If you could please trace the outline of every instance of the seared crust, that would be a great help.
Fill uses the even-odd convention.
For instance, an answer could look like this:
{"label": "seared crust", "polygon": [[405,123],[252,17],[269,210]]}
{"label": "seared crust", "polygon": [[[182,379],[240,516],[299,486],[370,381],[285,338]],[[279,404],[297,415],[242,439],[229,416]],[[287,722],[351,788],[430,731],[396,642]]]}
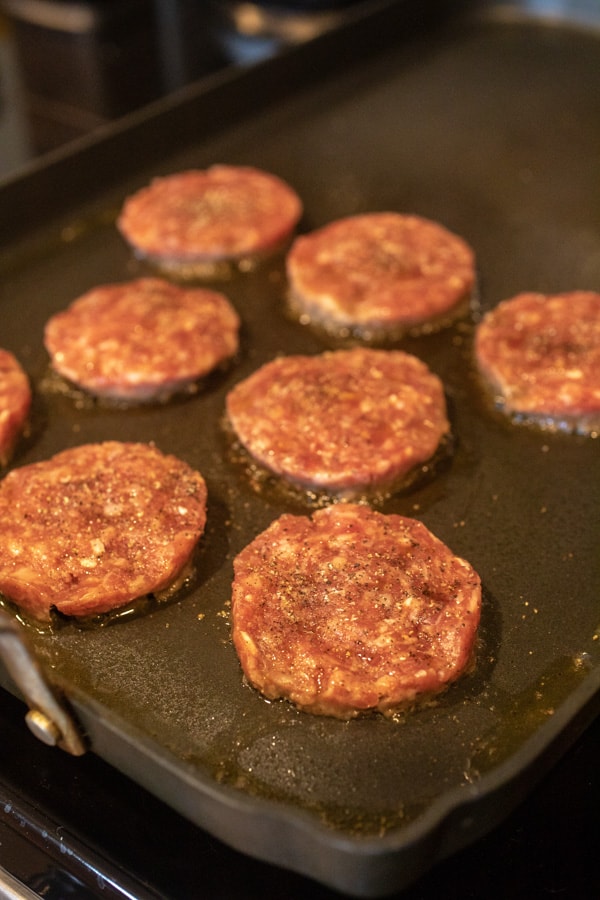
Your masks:
{"label": "seared crust", "polygon": [[196,263],[209,263],[226,260],[238,260],[272,252],[289,238],[302,213],[302,206],[299,196],[287,183],[270,173],[244,166],[215,165],[205,170],[190,170],[157,178],[125,201],[117,225],[123,236],[139,255],[174,269]]}
{"label": "seared crust", "polygon": [[178,583],[188,568],[194,548],[203,532],[206,518],[206,487],[202,476],[176,457],[160,453],[156,448],[146,444],[109,442],[85,445],[63,451],[51,459],[12,470],[0,484],[0,592],[34,618],[48,621],[53,608],[70,617],[103,613],[150,594],[163,593]]}
{"label": "seared crust", "polygon": [[443,385],[421,360],[407,353],[364,348],[331,351],[315,356],[286,356],[266,364],[232,389],[226,399],[227,414],[233,430],[246,450],[267,469],[303,487],[356,496],[363,491],[395,485],[418,465],[430,459],[449,430]]}
{"label": "seared crust", "polygon": [[371,710],[389,715],[442,691],[470,666],[480,617],[481,589],[479,575],[417,520],[395,515],[385,515],[361,505],[337,504],[315,512],[311,519],[284,514],[248,545],[235,559],[232,601],[233,639],[246,679],[269,699],[286,698],[307,712],[346,719]]}
{"label": "seared crust", "polygon": [[433,330],[448,324],[465,311],[475,283],[474,253],[466,242],[440,225],[421,217],[390,212],[379,212],[347,217],[333,222],[311,233],[296,238],[287,256],[287,272],[289,281],[291,307],[302,319],[316,324],[335,334],[350,333],[367,338],[397,337],[408,330]]}
{"label": "seared crust", "polygon": [[45,330],[45,343],[54,369],[69,381],[98,396],[124,400],[143,401],[166,398],[189,387],[224,361],[232,357],[238,349],[239,317],[225,296],[218,292],[201,288],[183,288],[157,278],[146,278],[127,282],[97,286],[48,321]]}
{"label": "seared crust", "polygon": [[32,400],[32,394],[29,379],[14,355],[6,350],[0,348],[0,466],[7,465],[13,453],[16,443],[22,432],[28,417]]}
{"label": "seared crust", "polygon": [[504,301],[484,316],[476,331],[475,352],[478,367],[494,396],[496,404],[503,412],[519,421],[533,422],[545,427],[588,434],[600,432],[600,293],[588,291],[574,291],[553,295],[526,292]]}

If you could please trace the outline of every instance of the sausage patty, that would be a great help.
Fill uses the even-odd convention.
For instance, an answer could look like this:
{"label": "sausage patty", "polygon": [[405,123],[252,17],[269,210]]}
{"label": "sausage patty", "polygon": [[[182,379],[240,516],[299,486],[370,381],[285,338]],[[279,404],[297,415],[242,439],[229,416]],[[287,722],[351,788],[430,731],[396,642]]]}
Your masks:
{"label": "sausage patty", "polygon": [[148,444],[110,442],[84,445],[64,451],[50,459],[12,470],[0,483],[0,592],[35,619],[48,621],[54,608],[67,616],[86,616],[114,610],[138,598],[174,591],[189,573],[193,551],[204,529],[206,517],[206,487],[202,476],[174,456],[166,455]]}
{"label": "sausage patty", "polygon": [[534,422],[546,427],[588,434],[600,432],[600,293],[588,291],[575,291],[553,295],[523,293],[502,302],[485,316],[476,328],[475,353],[478,367],[502,411],[517,420]]}
{"label": "sausage patty", "polygon": [[14,355],[5,349],[0,349],[0,466],[6,466],[11,458],[16,444],[23,431],[31,407],[32,397],[29,379]]}
{"label": "sausage patty", "polygon": [[290,308],[304,321],[313,323],[336,335],[352,334],[367,339],[396,338],[406,332],[432,330],[446,325],[466,310],[475,282],[474,253],[466,242],[440,225],[420,217],[389,212],[351,216],[333,222],[311,233],[296,238],[287,256]]}
{"label": "sausage patty", "polygon": [[420,464],[430,459],[449,430],[443,385],[421,360],[404,352],[355,347],[349,350],[328,351],[316,356],[286,356],[269,362],[233,388],[226,398],[228,420],[242,445],[262,466],[290,481],[304,487],[356,496],[363,491],[394,487]]}
{"label": "sausage patty", "polygon": [[156,278],[146,278],[123,283],[102,285],[92,289],[49,320],[45,330],[45,345],[50,355],[53,368],[68,380],[97,396],[132,401],[163,399],[194,385],[197,380],[234,355],[238,348],[239,317],[225,296],[218,292],[201,288],[184,288]]}
{"label": "sausage patty", "polygon": [[481,605],[481,581],[471,565],[455,555],[419,521],[398,515],[385,515],[362,505],[341,503],[317,511],[311,518],[283,514],[236,557],[232,599],[232,631],[234,644],[247,680],[269,699],[287,698],[304,711],[347,719],[369,710],[389,715],[442,691],[465,671],[472,661]]}
{"label": "sausage patty", "polygon": [[210,275],[214,263],[245,260],[265,256],[279,249],[289,238],[302,214],[302,204],[298,195],[287,183],[270,173],[246,166],[214,165],[205,170],[190,170],[157,178],[125,201],[117,225],[121,233],[137,254],[166,269],[184,275],[203,274],[203,266]]}

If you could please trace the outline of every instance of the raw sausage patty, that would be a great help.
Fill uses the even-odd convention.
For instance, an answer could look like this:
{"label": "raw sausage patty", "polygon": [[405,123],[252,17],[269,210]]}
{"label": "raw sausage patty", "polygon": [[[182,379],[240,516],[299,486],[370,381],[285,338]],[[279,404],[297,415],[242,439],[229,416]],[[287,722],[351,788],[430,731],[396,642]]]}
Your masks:
{"label": "raw sausage patty", "polygon": [[206,516],[206,487],[202,476],[174,456],[164,455],[149,444],[106,442],[67,449],[50,459],[12,470],[0,483],[0,591],[34,618],[48,621],[53,608],[68,616],[85,616],[113,610],[143,596],[175,590],[189,573],[192,553],[204,529]]}
{"label": "raw sausage patty", "polygon": [[16,443],[24,428],[31,406],[32,397],[29,379],[14,355],[5,349],[0,349],[0,466],[6,466],[11,457]]}
{"label": "raw sausage patty", "polygon": [[600,432],[600,292],[574,291],[555,295],[536,293],[523,293],[501,303],[484,317],[476,330],[475,351],[478,367],[503,412],[518,420],[538,422],[542,426],[587,434]]}
{"label": "raw sausage patty", "polygon": [[241,166],[215,165],[205,170],[190,170],[158,178],[126,200],[117,222],[119,230],[138,255],[180,274],[202,274],[202,265],[225,261],[235,261],[267,255],[276,250],[289,238],[303,212],[299,196],[289,185],[274,175],[254,168]]}
{"label": "raw sausage patty", "polygon": [[374,709],[389,715],[421,699],[436,694],[461,675],[471,662],[480,617],[481,589],[479,576],[467,562],[457,557],[419,521],[397,515],[385,515],[361,505],[339,503],[313,513],[312,519],[284,514],[254,540],[235,559],[232,605],[233,640],[247,680],[269,699],[285,697],[305,711],[344,719]]}
{"label": "raw sausage patty", "polygon": [[184,288],[156,278],[146,278],[123,283],[104,285],[92,289],[49,320],[45,330],[45,343],[54,369],[68,380],[97,396],[133,401],[164,399],[193,385],[197,380],[234,355],[238,348],[239,317],[224,294],[203,288]]}
{"label": "raw sausage patty", "polygon": [[303,487],[342,493],[349,497],[368,490],[394,486],[418,465],[430,459],[449,430],[443,386],[440,380],[418,358],[400,351],[355,348],[350,350],[329,351],[315,356],[286,356],[269,362],[232,389],[225,400],[229,421],[241,443],[254,459],[269,470]]}
{"label": "raw sausage patty", "polygon": [[417,216],[386,212],[352,216],[335,221],[311,233],[296,238],[287,256],[287,266],[291,307],[300,317],[338,335],[348,332],[366,338],[397,337],[408,330],[430,330],[447,324],[464,311],[473,290],[475,279],[474,254],[465,241],[436,223]]}

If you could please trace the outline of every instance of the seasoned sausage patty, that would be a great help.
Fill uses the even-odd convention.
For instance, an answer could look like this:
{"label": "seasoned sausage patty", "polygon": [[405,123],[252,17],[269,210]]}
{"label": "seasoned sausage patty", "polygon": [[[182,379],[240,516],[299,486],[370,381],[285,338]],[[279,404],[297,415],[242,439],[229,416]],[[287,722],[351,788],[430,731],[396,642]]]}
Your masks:
{"label": "seasoned sausage patty", "polygon": [[484,317],[477,327],[475,341],[475,352],[477,364],[499,407],[503,412],[517,420],[534,422],[546,427],[588,434],[600,432],[600,293],[588,291],[573,291],[554,295],[523,293],[502,302]]}
{"label": "seasoned sausage patty", "polygon": [[11,457],[17,441],[22,433],[30,411],[32,396],[29,379],[14,355],[5,349],[0,349],[0,466],[6,466]]}
{"label": "seasoned sausage patty", "polygon": [[477,573],[418,521],[398,515],[384,515],[365,506],[341,503],[319,510],[310,518],[283,514],[236,557],[232,599],[232,637],[247,680],[269,699],[287,698],[304,711],[346,719],[370,710],[389,715],[443,690],[466,670],[472,661],[481,608],[481,585]]}
{"label": "seasoned sausage patty", "polygon": [[287,256],[290,306],[302,320],[313,323],[336,335],[351,334],[369,339],[395,338],[408,331],[432,330],[448,324],[466,310],[475,282],[474,253],[465,241],[438,224],[418,216],[382,212],[351,216],[332,222],[313,232],[296,238]]}
{"label": "seasoned sausage patty", "polygon": [[54,369],[69,381],[97,396],[130,401],[145,401],[163,399],[192,386],[203,376],[234,355],[238,348],[239,317],[225,296],[218,292],[201,288],[184,288],[156,278],[145,278],[132,281],[95,287],[49,320],[45,330],[45,343]]}
{"label": "seasoned sausage patty", "polygon": [[252,457],[269,470],[303,487],[354,496],[362,492],[395,486],[420,464],[430,459],[449,431],[444,392],[441,381],[418,358],[400,351],[355,348],[350,350],[328,351],[319,355],[280,357],[266,364],[232,389],[226,399],[227,416],[235,434]]}
{"label": "seasoned sausage patty", "polygon": [[205,170],[190,170],[157,178],[125,201],[116,226],[137,254],[166,269],[184,275],[210,274],[213,270],[211,264],[227,261],[251,260],[274,252],[288,240],[302,214],[302,204],[298,195],[286,182],[270,173],[244,166],[215,165]]}
{"label": "seasoned sausage patty", "polygon": [[12,470],[0,483],[0,592],[38,621],[49,620],[53,609],[69,616],[85,616],[107,612],[142,597],[174,591],[189,573],[193,551],[204,529],[206,517],[206,487],[202,476],[174,456],[166,455],[148,444],[108,442],[67,449],[50,459]]}

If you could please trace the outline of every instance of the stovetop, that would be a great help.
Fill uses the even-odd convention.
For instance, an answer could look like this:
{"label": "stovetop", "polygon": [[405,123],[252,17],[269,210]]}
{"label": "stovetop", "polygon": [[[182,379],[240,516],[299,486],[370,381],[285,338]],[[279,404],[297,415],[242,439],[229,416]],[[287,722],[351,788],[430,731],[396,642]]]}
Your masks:
{"label": "stovetop", "polygon": [[[23,704],[4,692],[0,694],[0,865],[34,894],[5,894],[0,870],[0,898],[37,896],[52,900],[119,900],[124,897],[139,900],[195,900],[212,897],[221,900],[335,900],[341,895],[300,876],[243,856],[195,827],[91,753],[77,759],[40,743],[25,727]],[[400,900],[507,900],[538,900],[557,896],[564,900],[596,900],[600,894],[597,839],[600,832],[600,771],[597,763],[600,740],[600,721],[596,721],[531,795],[501,826],[470,848],[450,858],[396,897]]]}

